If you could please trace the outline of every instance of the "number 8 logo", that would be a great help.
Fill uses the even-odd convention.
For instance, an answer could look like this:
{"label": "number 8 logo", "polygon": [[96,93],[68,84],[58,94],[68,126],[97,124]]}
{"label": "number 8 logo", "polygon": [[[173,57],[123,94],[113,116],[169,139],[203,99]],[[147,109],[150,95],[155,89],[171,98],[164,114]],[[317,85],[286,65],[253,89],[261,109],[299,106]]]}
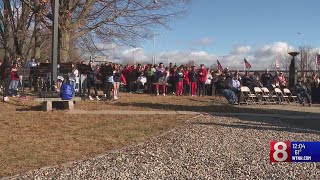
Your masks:
{"label": "number 8 logo", "polygon": [[[288,147],[287,147],[286,143],[282,142],[277,142],[274,144],[274,148],[275,152],[273,154],[274,161],[275,160],[278,162],[282,162],[286,160],[287,160],[288,156],[288,153],[286,151]],[[280,159],[279,154],[282,154],[283,155]],[[279,149],[279,146],[282,146],[282,149]]]}

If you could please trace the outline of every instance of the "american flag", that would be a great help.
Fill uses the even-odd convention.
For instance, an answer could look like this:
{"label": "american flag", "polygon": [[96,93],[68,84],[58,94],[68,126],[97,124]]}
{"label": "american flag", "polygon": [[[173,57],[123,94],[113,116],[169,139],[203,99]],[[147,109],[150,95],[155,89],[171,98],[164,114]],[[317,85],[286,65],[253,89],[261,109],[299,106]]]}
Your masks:
{"label": "american flag", "polygon": [[318,54],[317,53],[316,60],[316,64],[319,65],[320,65],[320,55]]}
{"label": "american flag", "polygon": [[277,59],[275,62],[275,66],[277,69],[280,68],[280,65]]}
{"label": "american flag", "polygon": [[218,59],[217,62],[217,69],[221,71],[223,70],[223,68]]}
{"label": "american flag", "polygon": [[244,58],[244,64],[245,68],[250,69],[251,68],[251,64]]}

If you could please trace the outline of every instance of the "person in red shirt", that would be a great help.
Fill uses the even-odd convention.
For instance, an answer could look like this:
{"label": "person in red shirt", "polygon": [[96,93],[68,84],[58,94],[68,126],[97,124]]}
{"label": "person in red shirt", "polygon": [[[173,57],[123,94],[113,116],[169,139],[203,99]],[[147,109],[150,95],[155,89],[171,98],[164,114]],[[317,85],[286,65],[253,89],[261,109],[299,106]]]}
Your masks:
{"label": "person in red shirt", "polygon": [[183,78],[184,76],[183,85],[183,94],[186,95],[190,95],[190,79],[188,75],[190,71],[190,67],[186,67],[184,71],[183,72]]}
{"label": "person in red shirt", "polygon": [[199,96],[203,96],[202,97],[204,96],[204,92],[205,84],[207,76],[207,70],[204,65],[205,64],[201,64],[200,67],[199,71],[198,72],[198,80],[199,92],[198,90]]}
{"label": "person in red shirt", "polygon": [[12,86],[12,97],[14,97],[18,96],[18,92],[17,94],[19,81],[18,69],[18,65],[15,61],[14,64],[13,63],[10,75]]}

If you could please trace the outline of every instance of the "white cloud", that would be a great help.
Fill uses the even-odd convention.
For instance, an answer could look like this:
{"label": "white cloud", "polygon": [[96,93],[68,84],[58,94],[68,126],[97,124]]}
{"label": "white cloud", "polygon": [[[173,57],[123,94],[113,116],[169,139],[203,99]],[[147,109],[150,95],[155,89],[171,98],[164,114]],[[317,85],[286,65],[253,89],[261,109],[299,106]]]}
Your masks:
{"label": "white cloud", "polygon": [[238,55],[243,54],[249,53],[251,49],[251,47],[249,46],[238,46],[234,47],[234,48],[231,53],[232,54]]}
{"label": "white cloud", "polygon": [[202,37],[204,38],[193,41],[190,42],[190,46],[192,47],[207,46],[212,45],[214,41],[212,37]]}
{"label": "white cloud", "polygon": [[[294,48],[287,43],[283,42],[274,42],[276,43],[267,44],[261,47],[253,48],[247,45],[237,46],[232,49],[230,53],[222,55],[213,54],[202,50],[196,51],[178,51],[158,52],[156,55],[156,63],[162,62],[166,64],[170,62],[175,63],[178,65],[183,64],[187,64],[190,60],[194,61],[198,64],[204,64],[208,67],[215,67],[217,58],[219,60],[223,67],[228,67],[232,69],[243,69],[244,58],[246,58],[252,66],[252,69],[257,69],[261,70],[266,68],[270,68],[273,63],[275,57],[293,50]],[[115,53],[117,58],[123,62],[127,62],[134,63],[132,62],[148,63],[152,63],[152,53],[147,53],[144,49],[140,48],[132,48],[130,49],[122,50]]]}

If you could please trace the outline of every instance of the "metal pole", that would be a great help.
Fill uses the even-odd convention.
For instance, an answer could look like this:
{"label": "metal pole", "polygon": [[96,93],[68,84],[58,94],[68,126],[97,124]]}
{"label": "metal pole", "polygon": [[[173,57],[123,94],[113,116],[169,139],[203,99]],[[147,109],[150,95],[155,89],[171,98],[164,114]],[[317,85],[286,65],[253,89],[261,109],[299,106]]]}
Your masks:
{"label": "metal pole", "polygon": [[156,62],[155,51],[155,34],[153,34],[153,64],[154,66]]}
{"label": "metal pole", "polygon": [[59,0],[54,0],[54,10],[53,8],[54,16],[53,24],[52,35],[52,72],[51,77],[52,83],[55,83],[57,80],[57,70],[58,52],[58,29],[59,23],[58,25],[59,11]]}

